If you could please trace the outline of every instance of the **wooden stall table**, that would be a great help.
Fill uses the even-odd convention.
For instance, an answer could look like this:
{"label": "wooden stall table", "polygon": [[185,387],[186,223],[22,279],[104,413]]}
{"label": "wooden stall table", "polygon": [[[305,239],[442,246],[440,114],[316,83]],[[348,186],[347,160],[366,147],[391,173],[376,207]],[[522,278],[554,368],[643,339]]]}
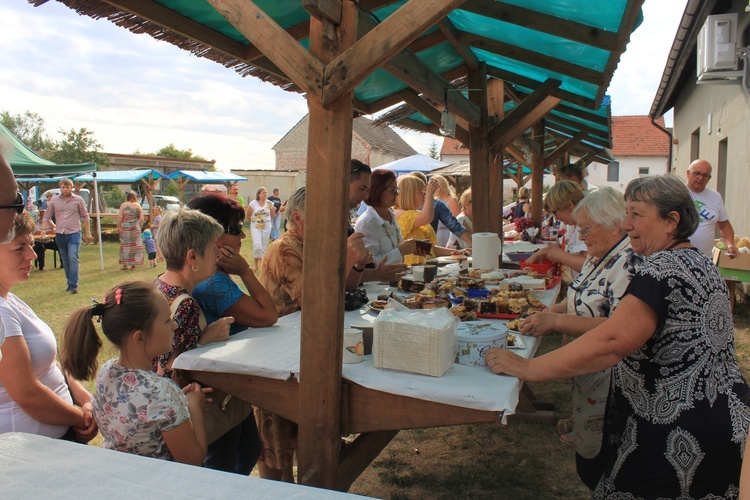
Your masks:
{"label": "wooden stall table", "polygon": [[199,467],[161,460],[25,433],[7,433],[0,435],[0,494],[3,498],[46,498],[79,500],[83,498],[128,499],[138,498],[183,499],[191,498],[210,499],[259,498],[290,500],[364,498],[339,492],[233,474]]}
{"label": "wooden stall table", "polygon": [[[455,364],[442,378],[374,368],[372,356],[365,356],[365,362],[343,365],[341,424],[341,435],[360,434],[342,453],[337,489],[346,489],[401,429],[422,428],[485,422],[507,423],[507,417],[519,410],[526,410],[551,421],[554,415],[550,409],[540,411],[522,390],[523,383],[514,377],[494,375],[487,366],[467,366]],[[173,368],[185,371],[186,375],[204,384],[220,389],[292,421],[299,421],[300,334],[301,312],[282,317],[273,327],[249,329],[239,333],[226,342],[215,343],[185,352],[174,361]],[[345,313],[345,326],[373,323],[376,316],[365,308]],[[526,348],[515,352],[527,358],[534,357],[541,339],[522,336]],[[389,286],[368,284],[366,288],[370,299],[389,292]],[[559,284],[539,297],[547,305],[551,305],[559,292]]]}

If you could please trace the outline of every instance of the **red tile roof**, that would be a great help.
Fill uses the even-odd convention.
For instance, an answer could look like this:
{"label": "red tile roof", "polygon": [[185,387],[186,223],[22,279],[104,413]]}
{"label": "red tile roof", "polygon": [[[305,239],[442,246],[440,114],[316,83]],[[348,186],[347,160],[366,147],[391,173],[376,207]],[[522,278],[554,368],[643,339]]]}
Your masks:
{"label": "red tile roof", "polygon": [[456,139],[449,137],[445,137],[444,141],[441,148],[440,153],[442,155],[462,155],[469,154],[469,148],[462,143]]}
{"label": "red tile roof", "polygon": [[[612,132],[613,146],[610,150],[614,157],[635,156],[668,156],[670,145],[668,135],[653,125],[649,116],[612,116]],[[664,120],[662,116],[655,121],[659,126],[664,127]]]}

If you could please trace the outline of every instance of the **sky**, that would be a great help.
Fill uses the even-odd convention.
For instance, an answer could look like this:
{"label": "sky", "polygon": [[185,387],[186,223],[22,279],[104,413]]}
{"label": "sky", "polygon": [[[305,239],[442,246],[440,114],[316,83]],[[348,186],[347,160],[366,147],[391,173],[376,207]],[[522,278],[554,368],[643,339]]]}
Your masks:
{"label": "sky", "polygon": [[[37,8],[22,0],[3,0],[0,6],[0,98],[0,109],[15,114],[31,111],[43,116],[48,135],[60,140],[58,129],[88,128],[107,153],[152,153],[170,144],[216,161],[216,169],[274,169],[273,147],[307,112],[306,102],[301,95],[284,91],[252,77],[242,78],[232,70],[146,35],[137,35],[106,21],[83,16],[53,0]],[[645,115],[649,112],[686,0],[645,0],[644,22],[633,34],[607,92],[612,98],[612,115]],[[433,140],[441,144],[441,138],[429,134],[407,133],[396,130],[419,153],[427,154]]]}

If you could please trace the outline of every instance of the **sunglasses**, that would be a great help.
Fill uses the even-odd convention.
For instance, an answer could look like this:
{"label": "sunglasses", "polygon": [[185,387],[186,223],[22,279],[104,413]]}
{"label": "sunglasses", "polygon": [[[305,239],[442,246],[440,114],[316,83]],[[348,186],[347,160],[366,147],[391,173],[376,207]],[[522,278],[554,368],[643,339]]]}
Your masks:
{"label": "sunglasses", "polygon": [[22,214],[25,207],[22,195],[19,191],[14,199],[14,203],[10,205],[0,205],[0,209],[7,209],[14,210],[18,215]]}
{"label": "sunglasses", "polygon": [[243,224],[242,223],[238,223],[234,224],[224,225],[225,230],[225,234],[226,233],[230,235],[240,235],[243,231]]}

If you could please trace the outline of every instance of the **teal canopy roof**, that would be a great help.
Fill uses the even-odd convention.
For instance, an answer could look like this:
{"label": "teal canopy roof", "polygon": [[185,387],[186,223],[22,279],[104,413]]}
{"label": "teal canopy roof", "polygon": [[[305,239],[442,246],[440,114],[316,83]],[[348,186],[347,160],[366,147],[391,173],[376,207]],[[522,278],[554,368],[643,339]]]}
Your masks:
{"label": "teal canopy roof", "polygon": [[[159,171],[150,169],[144,170],[103,171],[96,173],[97,182],[101,183],[120,184],[133,184],[145,178],[149,178],[155,180],[169,178]],[[94,176],[90,174],[75,177],[74,180],[78,182],[93,182]]]}
{"label": "teal canopy roof", "polygon": [[187,179],[194,182],[201,183],[211,183],[238,182],[247,181],[247,179],[239,175],[230,173],[220,172],[194,171],[182,170],[184,171],[177,171],[169,175],[172,180]]}
{"label": "teal canopy roof", "polygon": [[[561,82],[552,95],[563,99],[554,116],[565,121],[559,125],[575,134],[581,130],[590,131],[605,144],[610,144],[609,109],[605,93],[631,34],[642,21],[641,7],[643,0],[466,0],[449,13],[439,24],[427,30],[398,55],[407,55],[413,63],[406,72],[413,71],[412,76],[424,68],[447,83],[466,76],[469,67],[485,63],[488,76],[504,80],[520,93],[531,92],[550,78]],[[138,2],[107,2],[103,0],[57,0],[86,15],[108,19],[122,27],[172,43],[199,56],[210,58],[243,75],[252,75],[291,91],[303,92],[272,60],[272,56],[263,53],[247,38],[270,36],[258,33],[246,37],[206,0],[142,0]],[[355,108],[364,114],[374,114],[402,101],[395,95],[409,88],[402,74],[386,66],[373,72],[354,88]],[[299,0],[254,0],[256,5],[305,49],[309,48],[310,14]],[[379,24],[408,2],[404,0],[361,0],[354,2],[359,9],[360,25]],[[604,124],[575,123],[584,110],[606,117]],[[38,6],[49,0],[28,0]]]}

